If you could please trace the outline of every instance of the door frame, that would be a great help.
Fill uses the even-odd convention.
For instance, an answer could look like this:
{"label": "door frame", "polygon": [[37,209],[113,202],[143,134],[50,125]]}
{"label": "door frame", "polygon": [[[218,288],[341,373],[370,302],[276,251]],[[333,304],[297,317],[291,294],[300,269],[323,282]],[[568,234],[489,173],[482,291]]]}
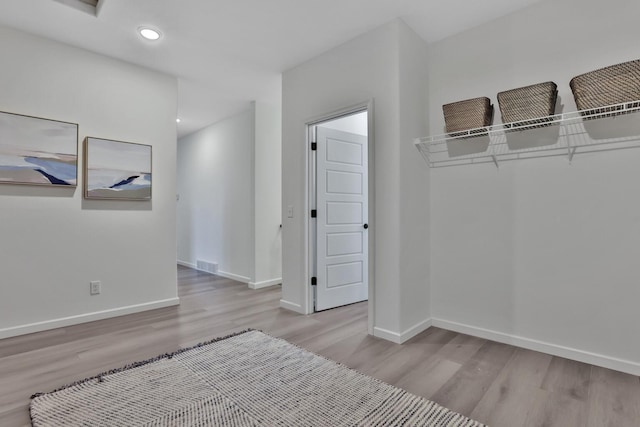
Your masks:
{"label": "door frame", "polygon": [[368,173],[368,217],[369,223],[368,252],[368,333],[372,336],[375,316],[375,233],[376,228],[375,213],[375,189],[375,168],[374,101],[370,100],[343,108],[306,120],[305,125],[306,162],[305,209],[305,250],[305,278],[304,295],[307,305],[307,314],[314,313],[314,290],[310,283],[316,260],[314,255],[316,250],[315,227],[310,215],[311,209],[316,209],[315,190],[315,166],[310,145],[314,137],[314,127],[324,122],[367,111],[368,131],[367,139],[368,149],[367,169]]}

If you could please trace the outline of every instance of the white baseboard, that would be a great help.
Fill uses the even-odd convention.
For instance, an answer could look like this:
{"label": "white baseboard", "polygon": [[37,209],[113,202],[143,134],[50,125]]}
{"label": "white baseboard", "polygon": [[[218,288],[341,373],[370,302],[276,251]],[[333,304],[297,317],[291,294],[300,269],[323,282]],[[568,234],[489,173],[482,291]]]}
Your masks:
{"label": "white baseboard", "polygon": [[482,338],[523,348],[598,366],[623,372],[636,376],[640,376],[640,363],[630,361],[559,345],[509,334],[436,318],[432,318],[432,326]]}
{"label": "white baseboard", "polygon": [[400,338],[400,334],[396,332],[391,331],[381,328],[377,327],[373,327],[373,335],[376,337],[384,339],[393,342],[397,344],[401,344]]}
{"label": "white baseboard", "polygon": [[255,290],[281,284],[282,282],[282,278],[275,278],[277,279],[266,280],[268,281],[255,282],[251,282],[251,280],[248,284],[248,287]]}
{"label": "white baseboard", "polygon": [[431,327],[432,325],[432,319],[430,318],[422,321],[418,323],[412,327],[403,332],[400,337],[401,339],[401,343],[403,343]]}
{"label": "white baseboard", "polygon": [[235,274],[222,271],[218,271],[218,272],[214,274],[216,275],[230,279],[243,283],[248,284],[251,280],[250,278],[243,276],[237,275]]}
{"label": "white baseboard", "polygon": [[182,266],[194,269],[198,270],[195,264],[192,264],[185,261],[177,260],[177,264]]}
{"label": "white baseboard", "polygon": [[427,319],[420,322],[412,327],[401,333],[391,331],[376,327],[373,328],[373,335],[380,338],[393,342],[397,344],[402,344],[432,326],[432,319]]}
{"label": "white baseboard", "polygon": [[[250,284],[251,280],[250,278],[223,271],[218,271],[214,273],[200,269],[198,269],[196,265],[183,261],[177,260],[177,264],[183,266],[190,268],[207,273],[212,274],[230,279],[235,280],[242,283]],[[280,281],[277,283],[281,283],[281,279],[276,279]],[[265,286],[270,286],[269,284]]]}
{"label": "white baseboard", "polygon": [[304,311],[303,307],[299,304],[280,299],[280,307],[300,314],[306,314]]}
{"label": "white baseboard", "polygon": [[33,333],[63,327],[115,317],[171,306],[179,305],[180,301],[178,297],[174,298],[112,309],[56,319],[2,329],[0,329],[0,339]]}

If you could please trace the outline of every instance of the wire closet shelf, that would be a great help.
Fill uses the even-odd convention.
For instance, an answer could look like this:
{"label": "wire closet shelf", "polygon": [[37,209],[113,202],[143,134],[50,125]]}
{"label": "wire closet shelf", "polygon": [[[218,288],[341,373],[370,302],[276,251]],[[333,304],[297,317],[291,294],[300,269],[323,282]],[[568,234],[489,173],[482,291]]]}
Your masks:
{"label": "wire closet shelf", "polygon": [[571,112],[535,119],[489,126],[455,133],[416,138],[414,143],[431,168],[481,163],[493,163],[497,168],[500,162],[529,158],[564,156],[571,162],[575,154],[600,151],[607,151],[640,147],[640,100],[593,109]]}

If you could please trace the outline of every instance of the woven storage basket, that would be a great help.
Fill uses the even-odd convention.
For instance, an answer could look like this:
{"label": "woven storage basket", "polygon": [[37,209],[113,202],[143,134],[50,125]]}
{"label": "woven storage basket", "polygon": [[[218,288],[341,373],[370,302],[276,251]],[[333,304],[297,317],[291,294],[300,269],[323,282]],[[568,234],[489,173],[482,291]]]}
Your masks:
{"label": "woven storage basket", "polygon": [[596,110],[589,112],[606,112],[602,107],[640,100],[640,59],[599,69],[577,76],[571,80],[570,84],[577,106],[579,110]]}
{"label": "woven storage basket", "polygon": [[503,122],[507,127],[511,127],[511,122],[520,122],[517,126],[528,126],[538,124],[542,126],[551,119],[548,117],[554,114],[557,97],[557,85],[552,81],[533,85],[501,92],[497,96]]}
{"label": "woven storage basket", "polygon": [[[447,133],[451,136],[455,137],[474,136],[486,133],[484,127],[490,126],[493,118],[493,107],[489,98],[485,97],[471,99],[442,105]],[[470,135],[467,131],[473,130]]]}

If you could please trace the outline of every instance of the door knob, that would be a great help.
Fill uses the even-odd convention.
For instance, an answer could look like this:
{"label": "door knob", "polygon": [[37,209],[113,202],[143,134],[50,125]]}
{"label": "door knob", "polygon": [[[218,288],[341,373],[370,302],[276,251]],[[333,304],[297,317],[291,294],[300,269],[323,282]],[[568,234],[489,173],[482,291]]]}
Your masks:
{"label": "door knob", "polygon": [[368,224],[364,223],[366,224],[363,225],[364,229],[368,229],[369,225],[368,227]]}

